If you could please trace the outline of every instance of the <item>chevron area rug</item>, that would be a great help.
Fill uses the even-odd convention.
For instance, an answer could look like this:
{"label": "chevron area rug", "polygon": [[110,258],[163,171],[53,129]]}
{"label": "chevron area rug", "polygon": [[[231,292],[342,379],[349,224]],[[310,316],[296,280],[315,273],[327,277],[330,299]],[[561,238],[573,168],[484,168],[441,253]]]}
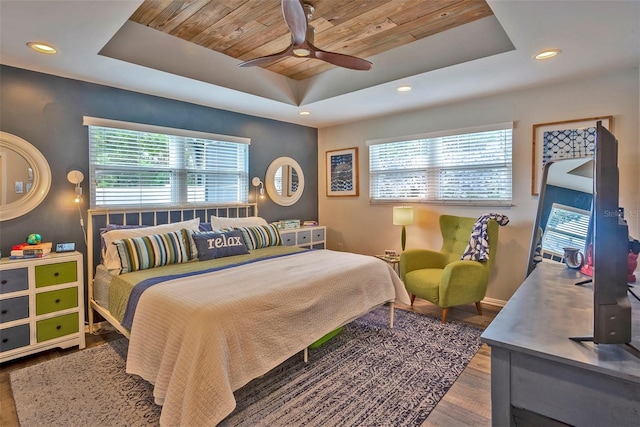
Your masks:
{"label": "chevron area rug", "polygon": [[[448,390],[480,347],[480,329],[452,322],[442,325],[439,320],[404,310],[395,310],[395,329],[388,329],[388,308],[379,308],[345,326],[343,332],[322,346],[309,352],[309,362],[304,364],[301,354],[294,356],[264,376],[251,382],[235,393],[237,408],[221,424],[227,426],[330,426],[419,426]],[[15,371],[9,374],[20,426],[158,426],[161,408],[153,403],[152,386],[138,377],[125,374],[125,362],[128,340],[120,339],[110,343]]]}

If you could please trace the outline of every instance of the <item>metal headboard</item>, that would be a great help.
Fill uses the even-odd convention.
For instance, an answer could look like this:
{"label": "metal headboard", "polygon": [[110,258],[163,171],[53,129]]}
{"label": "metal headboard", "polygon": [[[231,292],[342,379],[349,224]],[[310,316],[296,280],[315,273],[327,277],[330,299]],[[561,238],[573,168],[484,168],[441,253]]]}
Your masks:
{"label": "metal headboard", "polygon": [[[100,229],[105,227],[109,224],[128,225],[147,225],[151,226],[179,222],[197,218],[202,222],[209,222],[211,215],[230,218],[239,218],[257,216],[257,203],[248,203],[244,204],[212,205],[190,205],[166,207],[107,208],[89,209],[88,214],[87,268],[88,290],[88,318],[90,331],[93,332],[94,318],[94,310],[101,315],[119,331],[129,338],[129,332],[110,314],[106,308],[101,307],[94,299],[93,287],[94,283],[95,269],[99,262],[101,242]],[[97,252],[93,248],[98,248]]]}
{"label": "metal headboard", "polygon": [[[209,222],[212,215],[220,217],[237,218],[257,216],[257,203],[247,203],[245,204],[211,205],[190,205],[166,207],[105,208],[89,209],[88,214],[88,226],[87,230],[88,238],[87,250],[88,276],[89,283],[92,283],[95,272],[95,267],[99,263],[100,245],[100,228],[105,228],[107,224],[130,225],[147,225],[151,226],[179,222],[197,218],[202,222]],[[90,286],[90,298],[92,298],[92,286]],[[93,248],[98,248],[97,252]]]}

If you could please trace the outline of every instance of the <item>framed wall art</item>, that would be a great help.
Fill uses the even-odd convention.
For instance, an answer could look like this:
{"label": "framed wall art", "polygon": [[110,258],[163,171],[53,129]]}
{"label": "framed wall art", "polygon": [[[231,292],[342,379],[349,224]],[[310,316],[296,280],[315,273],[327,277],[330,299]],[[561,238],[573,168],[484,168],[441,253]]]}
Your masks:
{"label": "framed wall art", "polygon": [[601,121],[604,127],[612,132],[613,116],[603,116],[590,118],[544,123],[533,125],[533,143],[531,195],[538,195],[544,167],[549,161],[563,159],[593,156],[594,152],[597,122]]}
{"label": "framed wall art", "polygon": [[359,196],[358,181],[358,148],[354,147],[340,150],[327,151],[326,156],[327,196]]}

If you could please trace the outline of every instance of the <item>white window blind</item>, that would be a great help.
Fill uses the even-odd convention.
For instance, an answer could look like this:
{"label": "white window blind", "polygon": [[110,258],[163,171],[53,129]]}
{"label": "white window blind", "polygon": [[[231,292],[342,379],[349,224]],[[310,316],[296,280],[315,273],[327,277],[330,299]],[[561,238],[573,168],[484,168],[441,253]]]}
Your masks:
{"label": "white window blind", "polygon": [[541,244],[543,256],[547,254],[563,257],[565,247],[571,247],[583,250],[586,245],[586,239],[588,231],[590,215],[589,211],[554,203],[551,209]]}
{"label": "white window blind", "polygon": [[223,204],[246,203],[248,199],[248,139],[130,123],[90,118],[85,118],[89,136],[90,194],[92,207],[161,206],[181,205],[189,203],[216,203]]}
{"label": "white window blind", "polygon": [[509,205],[512,198],[512,123],[505,123],[478,128],[409,137],[399,140],[369,141],[370,198],[371,202],[410,202]]}

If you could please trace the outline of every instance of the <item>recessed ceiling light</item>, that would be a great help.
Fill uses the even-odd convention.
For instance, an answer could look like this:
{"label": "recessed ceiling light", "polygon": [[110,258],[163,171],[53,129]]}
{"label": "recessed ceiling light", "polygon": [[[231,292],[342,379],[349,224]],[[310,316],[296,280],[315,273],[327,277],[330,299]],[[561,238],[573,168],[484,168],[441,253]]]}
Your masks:
{"label": "recessed ceiling light", "polygon": [[407,92],[412,90],[412,86],[408,85],[404,85],[397,87],[397,91],[400,92]]}
{"label": "recessed ceiling light", "polygon": [[38,52],[48,54],[54,54],[58,51],[55,48],[50,45],[44,43],[38,42],[28,42],[27,45],[28,46],[32,49]]}
{"label": "recessed ceiling light", "polygon": [[299,115],[310,115],[310,112],[308,111],[301,111],[300,110]]}
{"label": "recessed ceiling light", "polygon": [[554,57],[560,53],[560,49],[549,49],[540,52],[533,57],[537,60],[542,60],[549,59],[553,57]]}

